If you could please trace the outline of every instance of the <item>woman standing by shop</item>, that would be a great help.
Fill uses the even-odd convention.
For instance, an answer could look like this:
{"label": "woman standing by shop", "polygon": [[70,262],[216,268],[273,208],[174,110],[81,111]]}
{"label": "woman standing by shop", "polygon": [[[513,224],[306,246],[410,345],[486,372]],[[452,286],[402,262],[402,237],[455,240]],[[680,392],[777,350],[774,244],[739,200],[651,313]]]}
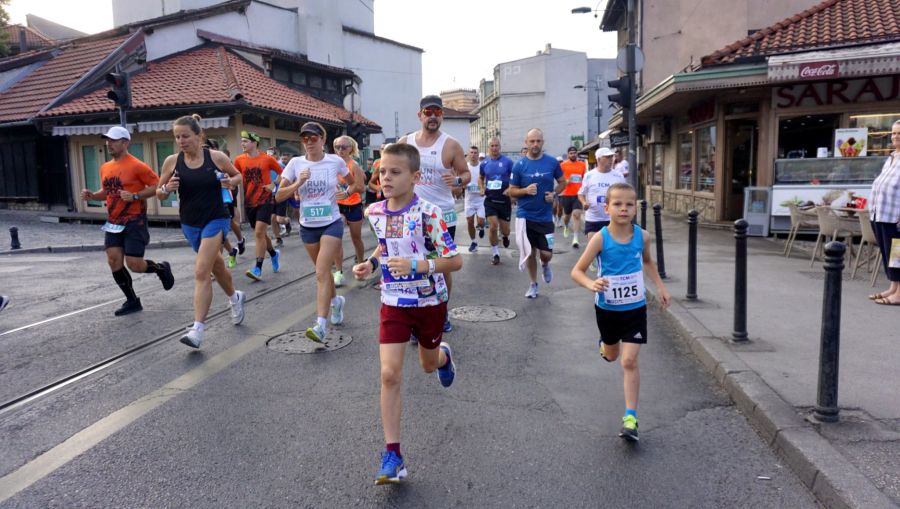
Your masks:
{"label": "woman standing by shop", "polygon": [[888,157],[879,176],[874,181],[871,193],[870,208],[870,215],[874,232],[881,252],[887,277],[890,282],[889,290],[869,296],[878,304],[887,305],[900,305],[900,268],[891,268],[889,264],[892,242],[900,238],[900,119],[892,124],[891,139],[895,150]]}
{"label": "woman standing by shop", "polygon": [[[347,165],[354,178],[354,183],[350,186],[344,178],[338,177],[339,189],[335,192],[340,213],[348,226],[355,253],[355,260],[354,264],[359,263],[364,259],[364,246],[361,234],[364,215],[361,193],[365,190],[365,174],[353,158],[360,156],[356,140],[348,136],[341,136],[336,138],[333,144],[335,152]],[[341,243],[340,247],[334,259],[334,263],[337,270],[334,274],[334,286],[341,286],[344,280],[343,271],[343,264],[344,252]]]}
{"label": "woman standing by shop", "polygon": [[[180,117],[173,123],[173,132],[179,152],[166,158],[163,164],[157,198],[164,200],[173,192],[179,192],[179,214],[183,232],[197,255],[195,263],[193,304],[194,310],[194,325],[181,337],[180,342],[194,348],[199,348],[202,342],[206,318],[212,301],[211,272],[229,299],[232,322],[237,326],[244,318],[244,293],[234,289],[231,276],[221,255],[221,249],[231,221],[223,200],[222,189],[236,188],[241,182],[241,176],[224,153],[203,147],[204,139],[198,115]],[[228,175],[220,179],[221,172]]]}
{"label": "woman standing by shop", "polygon": [[316,269],[317,291],[317,323],[306,331],[307,338],[317,342],[323,342],[327,331],[327,313],[331,307],[331,324],[340,324],[343,320],[344,296],[337,296],[330,268],[341,245],[343,230],[343,223],[336,199],[338,177],[344,177],[346,183],[352,186],[356,179],[340,156],[325,153],[326,133],[324,127],[316,122],[307,122],[301,127],[300,136],[306,155],[291,159],[282,174],[282,183],[276,194],[276,201],[284,201],[299,191],[301,218],[300,236]]}

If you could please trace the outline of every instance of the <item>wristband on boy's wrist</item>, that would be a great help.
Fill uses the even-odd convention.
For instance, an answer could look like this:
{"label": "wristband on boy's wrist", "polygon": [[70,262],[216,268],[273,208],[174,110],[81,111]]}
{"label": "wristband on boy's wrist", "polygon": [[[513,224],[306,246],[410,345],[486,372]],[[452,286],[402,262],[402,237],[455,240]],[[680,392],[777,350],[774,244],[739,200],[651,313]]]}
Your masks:
{"label": "wristband on boy's wrist", "polygon": [[434,274],[435,270],[435,260],[429,258],[428,263],[428,276],[430,276]]}
{"label": "wristband on boy's wrist", "polygon": [[415,259],[414,258],[411,262],[410,274],[414,276],[417,272],[417,260]]}
{"label": "wristband on boy's wrist", "polygon": [[379,262],[377,258],[373,256],[369,260],[372,266],[372,270],[375,271],[379,268]]}

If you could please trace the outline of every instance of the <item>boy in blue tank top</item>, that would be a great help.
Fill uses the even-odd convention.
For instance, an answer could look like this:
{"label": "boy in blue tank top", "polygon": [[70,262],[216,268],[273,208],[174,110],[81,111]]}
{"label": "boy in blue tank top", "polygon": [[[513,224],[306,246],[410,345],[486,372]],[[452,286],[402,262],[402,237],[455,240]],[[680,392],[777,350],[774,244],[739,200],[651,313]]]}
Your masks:
{"label": "boy in blue tank top", "polygon": [[[640,381],[638,362],[640,347],[647,342],[647,313],[643,273],[649,275],[656,287],[659,300],[664,307],[669,306],[670,296],[659,275],[650,253],[649,233],[632,223],[635,216],[637,197],[634,188],[626,183],[614,183],[607,189],[605,208],[610,218],[610,224],[590,239],[585,251],[570,273],[575,282],[595,293],[595,315],[600,334],[600,356],[610,363],[621,357],[626,411],[619,436],[631,442],[638,441],[637,407]],[[600,276],[593,280],[586,273],[591,262],[596,260]]]}

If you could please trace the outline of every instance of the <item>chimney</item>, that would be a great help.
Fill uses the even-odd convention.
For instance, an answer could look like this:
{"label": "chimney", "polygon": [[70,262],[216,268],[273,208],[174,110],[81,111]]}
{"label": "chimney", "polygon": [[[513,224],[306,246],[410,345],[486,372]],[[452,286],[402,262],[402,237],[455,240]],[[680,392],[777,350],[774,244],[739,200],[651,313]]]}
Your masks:
{"label": "chimney", "polygon": [[27,42],[26,31],[25,27],[21,26],[19,28],[19,53],[24,53],[27,49]]}
{"label": "chimney", "polygon": [[545,46],[544,54],[550,54],[551,50],[551,43],[547,43]]}

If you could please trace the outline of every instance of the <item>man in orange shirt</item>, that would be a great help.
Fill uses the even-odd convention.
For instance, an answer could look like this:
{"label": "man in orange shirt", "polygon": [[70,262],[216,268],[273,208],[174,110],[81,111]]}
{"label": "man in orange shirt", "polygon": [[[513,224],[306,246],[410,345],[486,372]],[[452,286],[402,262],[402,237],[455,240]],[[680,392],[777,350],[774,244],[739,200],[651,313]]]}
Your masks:
{"label": "man in orange shirt", "polygon": [[127,152],[131,134],[123,127],[116,126],[109,129],[105,136],[107,149],[113,159],[103,164],[99,169],[102,186],[96,193],[84,188],[81,193],[84,200],[106,200],[108,220],[102,228],[105,232],[105,245],[108,262],[114,279],[128,300],[113,314],[120,316],[143,310],[140,300],[135,294],[129,270],[139,273],[155,273],[166,291],[175,285],[169,262],[156,262],[144,259],[145,248],[149,241],[146,213],[146,199],[155,195],[159,177],[144,163]]}
{"label": "man in orange shirt", "polygon": [[584,162],[578,160],[576,147],[570,146],[567,151],[568,159],[560,163],[563,175],[567,182],[567,186],[560,195],[559,200],[560,205],[563,210],[564,236],[568,238],[570,231],[569,226],[571,217],[573,221],[571,232],[573,236],[572,248],[579,249],[578,234],[581,230],[582,214],[582,205],[577,196],[587,167]]}
{"label": "man in orange shirt", "polygon": [[[257,281],[261,280],[262,267],[266,252],[270,255],[273,273],[279,272],[279,251],[273,248],[272,242],[267,233],[274,210],[274,199],[273,190],[280,181],[282,169],[275,158],[257,149],[261,139],[256,132],[241,131],[241,147],[244,152],[235,159],[234,166],[243,175],[245,217],[254,230],[256,264],[245,272],[248,277]],[[269,172],[273,172],[277,175],[274,183]]]}

